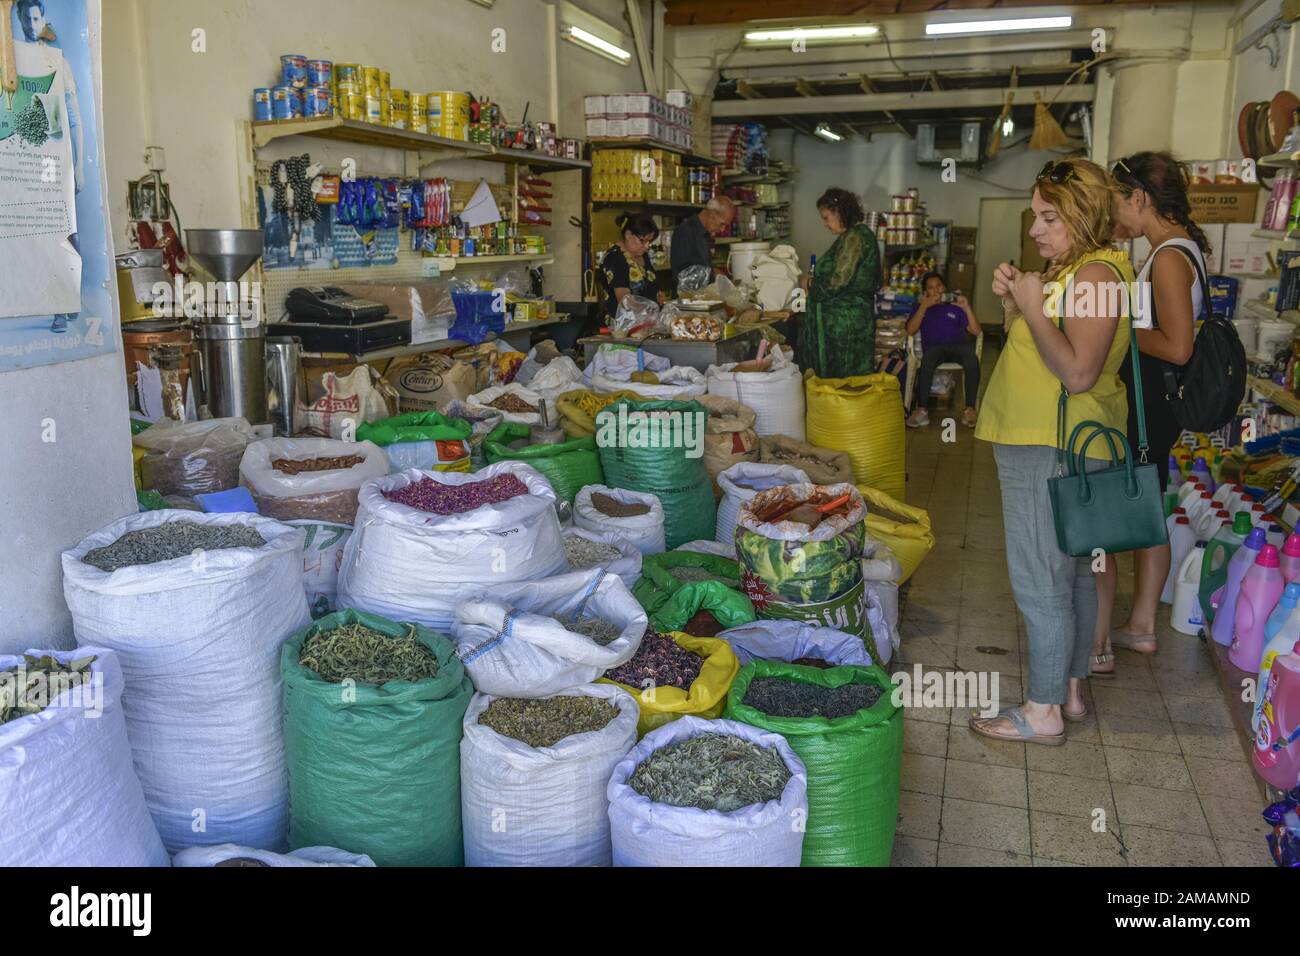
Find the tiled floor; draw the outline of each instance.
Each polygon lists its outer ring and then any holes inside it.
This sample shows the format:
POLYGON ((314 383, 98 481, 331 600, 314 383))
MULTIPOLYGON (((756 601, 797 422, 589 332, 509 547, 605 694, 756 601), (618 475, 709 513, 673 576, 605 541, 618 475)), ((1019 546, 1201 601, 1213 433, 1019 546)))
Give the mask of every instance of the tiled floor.
MULTIPOLYGON (((1166 607, 1154 659, 1121 649, 1116 679, 1088 682, 1089 719, 1067 726, 1068 743, 1059 747, 987 740, 969 731, 967 708, 909 708, 906 713, 902 790, 893 863, 902 866, 1107 866, 1272 865, 1264 842, 1263 801, 1219 688, 1207 647, 1168 628, 1166 607)), ((929 428, 908 431, 908 501, 929 510, 937 545, 913 578, 901 623, 903 644, 898 660, 908 671, 918 662, 927 670, 998 671, 1002 703, 1020 703, 1026 670, 1026 634, 1012 598, 1005 560, 999 487, 991 447, 957 424, 952 444, 943 442, 942 418, 961 414, 959 409, 933 414, 929 428)), ((1122 559, 1117 623, 1132 597, 1131 562, 1122 559)), ((985 351, 985 381, 998 353, 985 351)))

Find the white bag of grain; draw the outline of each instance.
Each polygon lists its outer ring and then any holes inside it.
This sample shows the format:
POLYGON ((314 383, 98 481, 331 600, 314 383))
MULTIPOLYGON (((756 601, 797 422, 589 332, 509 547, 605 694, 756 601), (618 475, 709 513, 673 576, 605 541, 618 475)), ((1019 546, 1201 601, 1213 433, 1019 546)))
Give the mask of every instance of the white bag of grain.
POLYGON ((732 399, 752 408, 756 414, 755 431, 761 436, 780 434, 804 441, 806 435, 804 382, 800 368, 778 347, 772 354, 771 368, 767 371, 735 371, 737 363, 708 367, 706 374, 708 393, 732 399))
POLYGON ((232 842, 279 851, 285 844, 287 824, 287 776, 282 743, 279 647, 289 635, 311 623, 303 586, 302 530, 249 513, 209 514, 163 510, 127 516, 92 534, 62 556, 65 594, 78 646, 107 647, 117 651, 128 690, 122 701, 137 772, 164 844, 173 852, 191 846, 232 842), (125 533, 179 520, 217 527, 239 525, 255 529, 265 540, 264 546, 217 549, 167 561, 103 571, 81 560, 90 550, 112 544, 125 533))
POLYGON ((567 689, 557 696, 587 696, 603 698, 618 707, 619 715, 599 731, 571 735, 548 747, 537 748, 503 735, 478 721, 495 697, 476 693, 465 715, 461 752, 462 821, 467 866, 609 866, 612 858, 607 787, 613 769, 635 745, 639 708, 635 699, 619 687, 608 684, 587 684, 567 689))
MULTIPOLYGON (((89 683, 61 691, 40 712, 0 724, 0 858, 7 867, 38 866, 115 867, 168 866, 168 858, 136 775, 121 702, 124 683, 119 658, 111 649, 89 646, 70 651, 29 650, 25 653, 37 657, 49 654, 64 664, 93 655, 89 683)), ((25 665, 22 656, 0 656, 0 698, 4 698, 8 681, 17 680, 10 669, 25 665)))
POLYGON ((587 570, 592 567, 600 567, 619 577, 630 590, 641 576, 643 556, 633 543, 622 534, 611 532, 600 532, 574 527, 568 527, 563 532, 566 543, 575 538, 616 549, 620 555, 593 565, 585 566, 575 566, 570 562, 571 569, 576 571, 587 570))
POLYGON ((644 554, 662 553, 666 548, 663 507, 656 495, 600 485, 587 485, 574 497, 573 518, 576 527, 592 531, 617 533, 625 537, 644 554), (609 516, 592 505, 592 495, 597 493, 610 497, 623 504, 648 506, 650 510, 646 514, 624 517, 609 516))

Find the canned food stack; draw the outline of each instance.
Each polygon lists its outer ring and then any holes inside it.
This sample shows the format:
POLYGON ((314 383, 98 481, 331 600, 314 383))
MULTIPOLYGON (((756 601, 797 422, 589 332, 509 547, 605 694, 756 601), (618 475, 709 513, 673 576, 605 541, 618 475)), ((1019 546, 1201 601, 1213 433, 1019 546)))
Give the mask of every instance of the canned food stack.
POLYGON ((657 140, 675 148, 691 151, 695 148, 692 111, 688 107, 673 105, 647 93, 618 93, 605 95, 591 95, 584 98, 587 136, 601 138, 628 138, 657 140))
POLYGON ((927 221, 925 205, 920 199, 918 187, 908 187, 907 193, 895 195, 891 198, 891 208, 887 216, 887 223, 878 233, 887 245, 915 246, 925 241, 927 221))
POLYGON ((279 83, 272 87, 256 88, 253 92, 253 112, 255 121, 264 122, 302 118, 333 117, 334 111, 333 65, 329 60, 310 59, 298 53, 281 56, 279 83))

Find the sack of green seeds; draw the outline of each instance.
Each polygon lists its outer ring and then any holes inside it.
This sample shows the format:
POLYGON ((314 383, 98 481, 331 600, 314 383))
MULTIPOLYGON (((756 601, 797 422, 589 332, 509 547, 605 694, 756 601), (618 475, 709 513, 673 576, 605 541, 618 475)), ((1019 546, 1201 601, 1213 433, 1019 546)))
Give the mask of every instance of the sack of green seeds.
MULTIPOLYGON (((328 615, 288 639, 281 649, 285 750, 289 771, 290 849, 331 845, 371 857, 380 866, 460 866, 463 861, 460 796, 460 743, 463 718, 474 688, 449 639, 431 630, 351 609, 328 615), (437 659, 436 676, 412 681, 395 679, 379 685, 347 677, 340 682, 327 680, 300 661, 305 644, 319 634, 356 624, 399 640, 414 631, 415 640, 437 659)), ((332 665, 341 673, 364 664, 365 660, 344 661, 342 649, 332 665)))
POLYGON ((805 666, 766 660, 753 660, 742 668, 729 691, 725 717, 783 736, 807 767, 809 808, 802 860, 804 866, 889 866, 898 813, 904 716, 892 700, 893 685, 887 673, 879 667, 841 666, 823 670, 805 666), (762 677, 781 678, 830 688, 852 683, 875 683, 883 692, 873 706, 844 717, 829 719, 820 716, 799 718, 770 716, 743 702, 753 680, 762 677))
POLYGON ((530 426, 507 422, 497 427, 484 441, 483 447, 488 464, 504 460, 516 460, 523 461, 535 468, 551 483, 558 499, 571 503, 584 486, 602 484, 604 479, 594 436, 579 438, 556 444, 538 444, 512 450, 508 444, 519 439, 529 439, 531 432, 530 426))

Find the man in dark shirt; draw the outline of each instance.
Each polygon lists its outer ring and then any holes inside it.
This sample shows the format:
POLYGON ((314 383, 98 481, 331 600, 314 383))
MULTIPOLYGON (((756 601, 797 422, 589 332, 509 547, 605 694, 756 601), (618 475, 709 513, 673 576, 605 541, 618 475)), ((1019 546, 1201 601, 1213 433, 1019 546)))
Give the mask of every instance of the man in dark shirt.
POLYGON ((670 262, 673 275, 679 278, 682 271, 691 266, 704 266, 710 268, 710 279, 713 275, 712 266, 713 237, 727 229, 735 218, 736 208, 731 199, 719 195, 710 200, 705 209, 679 223, 672 232, 670 251, 670 262))
POLYGON ((965 296, 958 293, 945 303, 946 285, 938 273, 930 272, 922 280, 922 294, 917 309, 907 323, 906 330, 909 336, 920 332, 922 356, 913 393, 913 409, 906 423, 910 428, 923 427, 929 424, 927 404, 934 373, 938 365, 948 361, 962 364, 966 405, 962 418, 963 425, 974 427, 976 420, 976 403, 980 379, 980 367, 973 337, 979 334, 980 326, 965 296))

